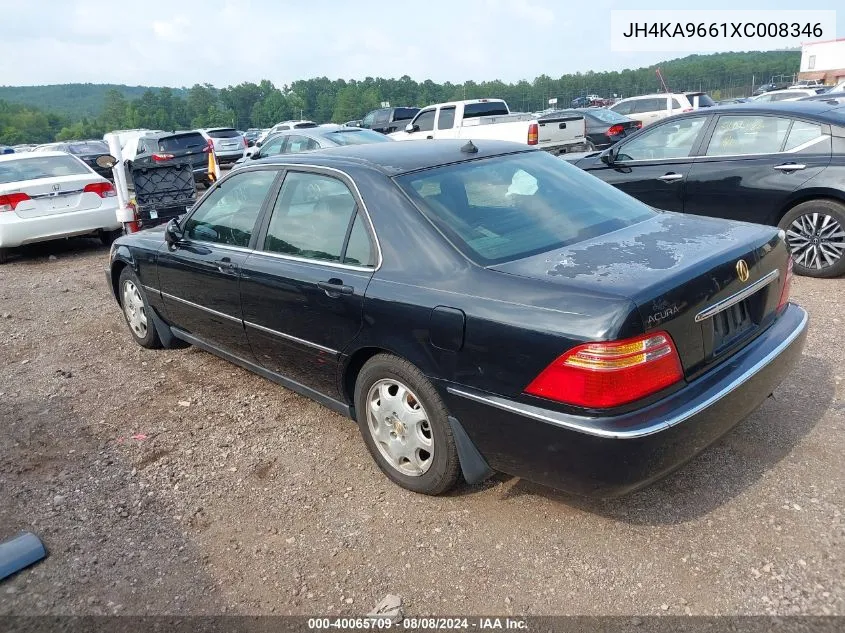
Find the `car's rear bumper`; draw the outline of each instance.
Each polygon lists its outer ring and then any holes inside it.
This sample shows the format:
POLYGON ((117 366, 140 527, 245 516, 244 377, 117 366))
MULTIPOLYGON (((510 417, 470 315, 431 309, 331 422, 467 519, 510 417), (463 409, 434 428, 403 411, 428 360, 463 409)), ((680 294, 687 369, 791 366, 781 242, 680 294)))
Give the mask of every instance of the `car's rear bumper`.
POLYGON ((571 415, 510 400, 456 385, 449 385, 443 390, 449 410, 461 423, 478 450, 493 469, 578 494, 593 496, 617 496, 651 483, 684 463, 726 433, 755 409, 768 397, 799 360, 805 343, 808 319, 806 311, 791 303, 769 329, 724 362, 661 401, 637 411, 612 417, 598 418, 571 415))
POLYGON ((244 152, 245 151, 241 150, 237 152, 216 152, 218 163, 222 164, 226 164, 233 163, 244 156, 244 152))
POLYGON ((22 218, 13 212, 0 213, 0 247, 17 247, 27 244, 92 233, 100 229, 115 230, 121 228, 121 223, 117 221, 117 198, 106 198, 101 206, 97 209, 59 213, 40 217, 22 218))

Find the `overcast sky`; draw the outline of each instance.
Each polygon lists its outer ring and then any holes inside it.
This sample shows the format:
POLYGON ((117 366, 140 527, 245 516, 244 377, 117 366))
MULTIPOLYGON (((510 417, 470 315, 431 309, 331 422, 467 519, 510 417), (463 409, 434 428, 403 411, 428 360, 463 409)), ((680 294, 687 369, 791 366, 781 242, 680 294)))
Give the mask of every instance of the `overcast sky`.
MULTIPOLYGON (((266 78, 281 86, 296 79, 323 76, 331 78, 398 77, 406 74, 417 80, 454 81, 500 79, 511 82, 544 74, 556 77, 569 72, 612 70, 642 66, 689 53, 610 53, 610 9, 679 9, 678 3, 643 0, 636 5, 610 0, 418 0, 414 2, 363 0, 0 0, 0 14, 3 26, 0 41, 0 85, 27 85, 80 82, 183 86, 207 82, 219 87, 266 78)), ((707 9, 795 9, 795 3, 784 0, 747 0, 738 7, 736 1, 710 0, 707 9)), ((835 9, 839 2, 816 0, 809 9, 835 9)), ((845 37, 845 9, 837 15, 837 34, 845 37)))

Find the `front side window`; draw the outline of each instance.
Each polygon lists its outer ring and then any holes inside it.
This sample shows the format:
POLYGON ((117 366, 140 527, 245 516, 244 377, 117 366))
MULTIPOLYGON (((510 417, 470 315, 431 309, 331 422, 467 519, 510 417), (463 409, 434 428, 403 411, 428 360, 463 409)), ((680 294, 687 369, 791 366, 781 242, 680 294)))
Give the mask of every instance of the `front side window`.
POLYGON ((431 131, 434 129, 435 111, 434 109, 421 112, 414 122, 415 127, 418 128, 414 131, 431 131))
POLYGON ((529 256, 586 240, 646 220, 657 213, 628 195, 581 170, 544 152, 527 152, 454 164, 396 177, 396 181, 428 219, 465 255, 480 265, 488 265, 529 256))
POLYGON ((370 112, 362 119, 362 127, 367 128, 372 128, 375 120, 376 112, 370 112))
POLYGON ((248 247, 260 210, 278 172, 274 170, 251 170, 234 174, 222 182, 205 198, 200 206, 189 217, 185 223, 184 234, 188 239, 240 247, 248 247))
POLYGON ((299 172, 289 172, 286 176, 272 213, 264 246, 265 251, 328 262, 367 266, 372 264, 372 248, 369 244, 369 237, 362 221, 357 221, 357 205, 354 197, 348 187, 338 179, 320 174, 299 172), (350 236, 350 223, 353 231, 350 236))
POLYGON ((269 142, 265 142, 260 149, 260 155, 263 157, 277 155, 281 153, 286 137, 283 135, 271 139, 269 142))
POLYGON ((614 105, 610 109, 615 112, 621 115, 627 115, 632 113, 633 106, 634 102, 629 101, 614 105))
POLYGON ((707 118, 705 116, 682 119, 660 124, 650 128, 638 137, 622 145, 617 154, 616 160, 620 162, 639 160, 659 160, 689 157, 707 118))
POLYGON ((382 109, 375 112, 374 124, 380 127, 385 125, 389 123, 390 117, 390 110, 386 109, 382 109))
POLYGON ((785 118, 757 115, 732 115, 720 117, 707 148, 706 155, 711 156, 724 156, 750 154, 763 154, 780 152, 790 125, 790 120, 785 118))

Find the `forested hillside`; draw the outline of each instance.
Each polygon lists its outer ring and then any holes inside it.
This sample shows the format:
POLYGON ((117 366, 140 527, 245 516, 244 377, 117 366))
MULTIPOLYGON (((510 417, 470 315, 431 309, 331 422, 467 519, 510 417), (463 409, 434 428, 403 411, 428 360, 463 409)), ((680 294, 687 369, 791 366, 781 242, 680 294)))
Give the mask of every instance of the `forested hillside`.
MULTIPOLYGON (((304 118, 322 122, 342 122, 358 118, 385 100, 394 105, 422 105, 456 99, 490 97, 504 98, 516 112, 544 109, 550 97, 557 97, 561 106, 580 94, 628 96, 662 90, 654 66, 632 70, 577 73, 554 78, 543 75, 532 80, 513 83, 494 81, 438 84, 430 80, 418 82, 406 75, 398 79, 331 80, 325 77, 301 80, 279 87, 267 80, 219 89, 207 84, 184 88, 150 88, 115 85, 77 84, 23 87, 0 87, 0 144, 96 137, 111 129, 144 127, 170 129, 229 124, 240 128, 269 126, 287 118, 304 118)), ((688 56, 658 64, 670 90, 707 90, 715 99, 749 94, 755 86, 781 76, 787 82, 798 70, 801 53, 797 51, 776 51, 688 56)))

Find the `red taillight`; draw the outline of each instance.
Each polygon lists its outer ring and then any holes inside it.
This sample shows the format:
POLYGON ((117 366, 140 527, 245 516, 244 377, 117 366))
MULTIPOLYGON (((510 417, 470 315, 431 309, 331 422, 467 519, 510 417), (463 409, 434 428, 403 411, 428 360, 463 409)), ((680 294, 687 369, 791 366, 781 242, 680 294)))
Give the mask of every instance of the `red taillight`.
POLYGON ((777 308, 778 312, 785 308, 789 300, 793 275, 793 259, 791 255, 789 255, 785 272, 785 277, 780 296, 777 308))
POLYGON ((623 126, 619 124, 616 124, 609 127, 607 131, 607 136, 614 136, 622 134, 624 130, 623 126))
POLYGON ((248 142, 245 136, 242 136, 241 139, 243 142, 244 149, 248 147, 248 142))
POLYGON ((589 343, 575 347, 558 358, 552 363, 526 387, 525 393, 581 407, 601 409, 618 406, 635 401, 657 392, 681 380, 683 375, 680 359, 670 336, 662 331, 620 341, 589 343))
POLYGON ((113 197, 117 196, 113 185, 108 182, 100 182, 96 183, 92 183, 87 185, 83 188, 83 192, 96 193, 100 198, 113 197))
POLYGON ((203 150, 204 154, 205 153, 213 152, 214 147, 213 144, 213 140, 209 138, 207 141, 206 147, 203 150))
POLYGON ((528 136, 527 145, 537 145, 539 136, 539 128, 537 123, 530 123, 528 131, 528 136))
POLYGON ((174 158, 174 154, 160 153, 155 153, 151 155, 154 162, 164 162, 170 160, 174 158))
POLYGON ((18 204, 23 201, 30 200, 30 196, 22 192, 15 192, 17 193, 4 194, 0 194, 0 212, 14 211, 18 204))

